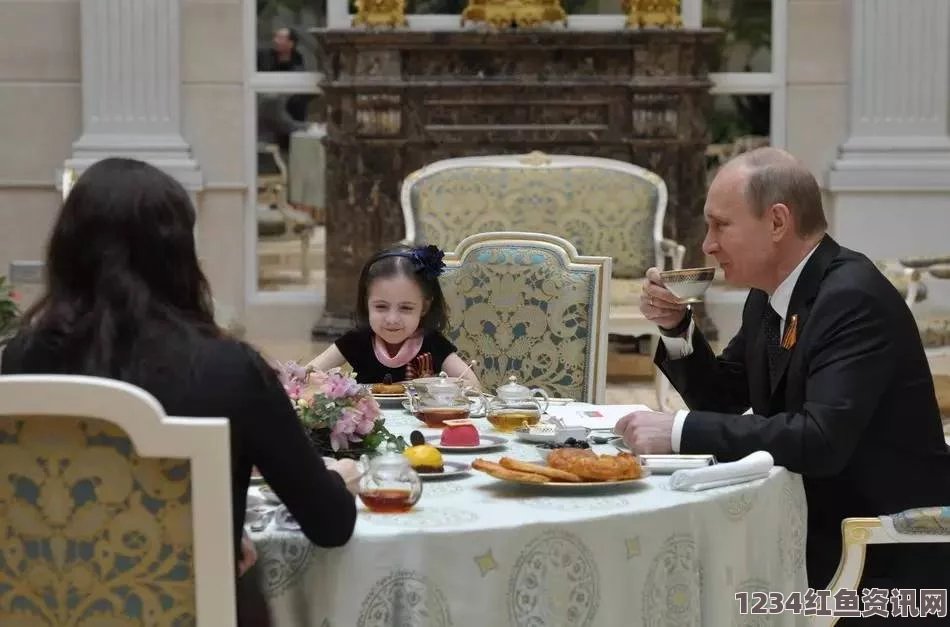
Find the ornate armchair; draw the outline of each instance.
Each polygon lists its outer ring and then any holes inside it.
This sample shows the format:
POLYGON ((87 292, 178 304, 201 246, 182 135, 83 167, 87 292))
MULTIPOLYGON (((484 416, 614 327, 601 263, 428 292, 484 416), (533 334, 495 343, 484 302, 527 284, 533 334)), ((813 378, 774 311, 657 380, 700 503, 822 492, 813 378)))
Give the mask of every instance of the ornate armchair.
POLYGON ((494 390, 513 373, 524 385, 543 387, 549 394, 602 404, 605 398, 607 345, 606 304, 610 281, 611 259, 606 257, 580 256, 572 244, 559 237, 534 233, 488 232, 470 236, 461 241, 455 253, 447 254, 441 284, 450 309, 450 329, 448 335, 465 359, 478 362, 477 374, 486 390, 494 390))
POLYGON ((258 161, 264 172, 258 174, 257 181, 258 194, 257 213, 258 237, 263 241, 290 241, 299 240, 301 279, 304 284, 310 281, 310 243, 318 222, 312 215, 294 208, 289 204, 287 196, 288 182, 288 171, 279 149, 275 144, 258 145, 258 161))
MULTIPOLYGON (((950 543, 950 506, 911 509, 892 515, 886 515, 873 518, 848 518, 842 521, 842 556, 836 573, 828 587, 833 599, 838 594, 844 594, 857 589, 864 568, 867 545, 874 544, 918 543, 950 543)), ((837 622, 840 617, 820 616, 813 619, 813 627, 829 627, 837 622)))
MULTIPOLYGON (((406 228, 406 240, 412 243, 428 243, 450 250, 471 234, 494 231, 513 231, 547 233, 569 240, 581 255, 605 255, 612 258, 612 280, 608 304, 609 310, 608 333, 627 336, 651 336, 654 348, 659 339, 655 325, 646 320, 639 311, 640 283, 650 265, 670 269, 681 269, 686 247, 662 236, 668 189, 662 179, 652 172, 625 162, 593 157, 552 155, 536 152, 525 155, 499 155, 450 159, 435 162, 409 175, 402 184, 401 201, 406 228)), ((660 372, 656 373, 658 403, 665 408, 669 383, 660 372)))
POLYGON ((136 387, 114 381, 84 376, 0 376, 0 625, 93 627, 99 625, 186 625, 232 627, 236 624, 230 466, 229 426, 226 419, 188 419, 167 417, 156 399, 136 387))

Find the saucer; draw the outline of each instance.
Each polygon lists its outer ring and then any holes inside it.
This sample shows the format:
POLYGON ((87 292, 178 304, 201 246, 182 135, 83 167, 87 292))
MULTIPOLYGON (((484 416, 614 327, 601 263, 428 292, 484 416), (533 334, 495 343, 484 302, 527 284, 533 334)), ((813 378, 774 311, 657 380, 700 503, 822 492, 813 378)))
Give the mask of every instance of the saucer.
POLYGON ((441 439, 441 435, 431 435, 426 437, 426 442, 444 452, 452 452, 452 453, 481 451, 504 446, 507 442, 506 438, 500 436, 480 434, 480 443, 475 446, 445 446, 440 443, 441 439))

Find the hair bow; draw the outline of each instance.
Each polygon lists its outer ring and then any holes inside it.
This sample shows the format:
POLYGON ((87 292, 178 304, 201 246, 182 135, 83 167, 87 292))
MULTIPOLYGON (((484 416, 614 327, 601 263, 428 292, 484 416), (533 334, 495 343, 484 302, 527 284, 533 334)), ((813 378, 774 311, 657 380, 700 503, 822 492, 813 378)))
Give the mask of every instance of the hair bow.
POLYGON ((429 245, 424 247, 414 248, 411 252, 411 258, 415 266, 416 272, 420 273, 426 280, 432 280, 437 278, 441 275, 445 265, 443 261, 444 253, 436 245, 429 245))

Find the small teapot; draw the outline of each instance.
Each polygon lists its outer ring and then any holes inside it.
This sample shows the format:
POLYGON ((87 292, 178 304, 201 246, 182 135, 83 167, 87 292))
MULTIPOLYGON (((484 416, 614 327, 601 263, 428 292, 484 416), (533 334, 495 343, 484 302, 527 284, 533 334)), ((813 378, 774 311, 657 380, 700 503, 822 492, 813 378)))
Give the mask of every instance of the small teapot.
POLYGON ((378 513, 401 513, 409 511, 420 499, 423 487, 422 481, 405 456, 395 451, 391 444, 386 444, 386 450, 380 455, 371 459, 363 454, 359 463, 363 474, 359 483, 359 499, 372 511, 378 513))
POLYGON ((530 426, 536 425, 547 408, 549 400, 547 393, 539 388, 529 388, 518 383, 516 376, 512 375, 508 378, 508 383, 497 388, 497 397, 489 403, 487 414, 488 421, 499 431, 509 432, 525 425, 530 426))
MULTIPOLYGON (((446 420, 468 419, 472 411, 471 400, 465 396, 464 389, 457 379, 449 378, 443 371, 438 378, 426 379, 421 392, 417 393, 415 385, 411 384, 411 392, 408 399, 409 410, 429 427, 437 428, 443 427, 446 420)), ((480 409, 484 401, 483 397, 477 397, 480 409)))
POLYGON ((536 403, 540 411, 543 412, 547 410, 549 402, 549 396, 542 388, 532 388, 519 384, 516 375, 510 375, 507 384, 499 386, 496 393, 498 398, 507 405, 515 406, 519 405, 536 403), (535 396, 540 395, 543 399, 543 405, 535 396))

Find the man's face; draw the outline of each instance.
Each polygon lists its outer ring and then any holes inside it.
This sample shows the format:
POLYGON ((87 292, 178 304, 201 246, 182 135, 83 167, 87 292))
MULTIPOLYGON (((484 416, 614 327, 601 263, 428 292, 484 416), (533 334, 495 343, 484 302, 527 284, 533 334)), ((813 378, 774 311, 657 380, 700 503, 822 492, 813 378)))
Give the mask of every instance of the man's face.
POLYGON ((727 284, 743 287, 757 287, 763 290, 768 285, 775 261, 775 243, 770 212, 766 211, 761 219, 755 215, 745 196, 747 172, 738 167, 727 168, 720 171, 709 188, 704 211, 707 225, 707 233, 703 243, 703 252, 714 257, 723 270, 727 284))
POLYGON ((276 52, 284 54, 291 52, 293 48, 293 43, 290 37, 290 35, 287 29, 279 29, 274 33, 273 45, 276 52))

